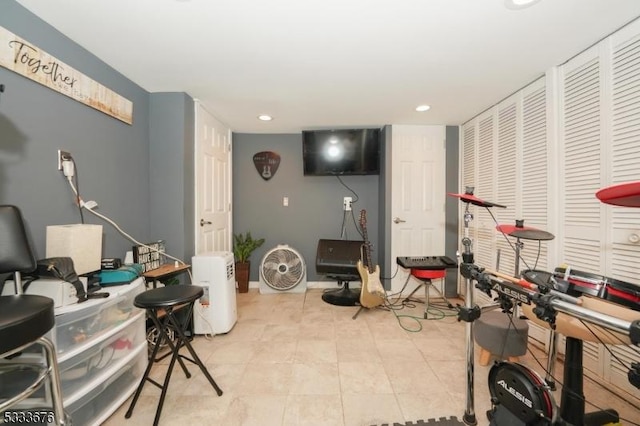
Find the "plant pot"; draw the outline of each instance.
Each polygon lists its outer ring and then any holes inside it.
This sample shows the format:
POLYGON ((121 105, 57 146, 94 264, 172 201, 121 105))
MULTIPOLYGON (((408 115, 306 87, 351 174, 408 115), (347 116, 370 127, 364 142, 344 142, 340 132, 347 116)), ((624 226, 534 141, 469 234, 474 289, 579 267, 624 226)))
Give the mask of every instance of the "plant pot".
POLYGON ((236 280, 238 284, 238 291, 241 293, 247 293, 249 288, 250 264, 250 262, 236 262, 235 265, 236 280))

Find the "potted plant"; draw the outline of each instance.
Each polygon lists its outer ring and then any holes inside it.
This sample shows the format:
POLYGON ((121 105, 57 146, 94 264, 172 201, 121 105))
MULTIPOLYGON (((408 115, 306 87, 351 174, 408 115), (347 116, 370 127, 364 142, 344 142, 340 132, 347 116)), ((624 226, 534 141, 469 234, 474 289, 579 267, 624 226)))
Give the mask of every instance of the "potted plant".
POLYGON ((246 232, 245 234, 234 234, 233 250, 235 261, 236 280, 238 283, 238 288, 240 293, 248 293, 250 269, 250 263, 249 259, 254 250, 260 247, 265 241, 263 238, 259 239, 253 239, 250 232, 246 232))

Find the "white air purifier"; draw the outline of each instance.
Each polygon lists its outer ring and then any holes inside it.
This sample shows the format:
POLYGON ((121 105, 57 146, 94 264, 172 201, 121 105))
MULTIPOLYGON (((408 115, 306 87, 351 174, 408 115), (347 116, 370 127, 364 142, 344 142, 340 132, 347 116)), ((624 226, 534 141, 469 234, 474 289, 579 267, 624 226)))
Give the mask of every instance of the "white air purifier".
POLYGON ((193 285, 203 286, 204 294, 194 305, 193 320, 194 334, 223 334, 229 332, 237 322, 237 312, 235 278, 234 257, 232 252, 206 252, 192 257, 193 285))

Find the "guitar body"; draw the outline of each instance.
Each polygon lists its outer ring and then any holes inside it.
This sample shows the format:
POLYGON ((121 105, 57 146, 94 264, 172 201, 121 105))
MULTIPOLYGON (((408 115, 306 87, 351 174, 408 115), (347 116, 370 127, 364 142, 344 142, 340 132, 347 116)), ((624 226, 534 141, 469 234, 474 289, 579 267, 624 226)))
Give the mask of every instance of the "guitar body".
POLYGON ((361 285, 360 305, 366 308, 373 308, 382 305, 384 302, 384 289, 380 281, 379 274, 380 276, 380 270, 378 265, 376 265, 374 272, 369 272, 368 268, 364 266, 362 262, 358 261, 356 266, 361 278, 362 286, 361 285))

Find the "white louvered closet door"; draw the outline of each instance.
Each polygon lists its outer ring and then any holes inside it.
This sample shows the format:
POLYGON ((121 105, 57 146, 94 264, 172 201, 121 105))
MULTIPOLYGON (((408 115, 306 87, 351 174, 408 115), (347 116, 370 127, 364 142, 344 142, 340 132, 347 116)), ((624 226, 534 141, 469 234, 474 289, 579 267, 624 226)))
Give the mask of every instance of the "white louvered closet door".
MULTIPOLYGON (((473 120, 465 124, 462 128, 462 145, 461 166, 462 186, 459 192, 464 192, 466 188, 473 188, 475 195, 483 199, 489 199, 479 194, 493 193, 494 177, 493 119, 493 115, 487 115, 477 120, 473 120)), ((474 256, 475 264, 484 267, 490 267, 493 260, 493 242, 491 238, 491 218, 484 208, 461 202, 459 210, 461 217, 461 236, 466 232, 473 243, 471 249, 474 256), (468 223, 468 230, 464 228, 464 214, 467 208, 473 219, 468 223)), ((474 304, 485 306, 493 303, 492 299, 486 294, 474 288, 473 295, 474 304)), ((466 296, 466 279, 460 279, 460 293, 466 296)), ((464 252, 464 247, 460 246, 460 251, 464 252)))
POLYGON ((562 67, 563 83, 563 108, 561 120, 563 146, 561 177, 562 184, 561 198, 564 202, 562 221, 565 237, 563 244, 564 252, 564 259, 572 268, 587 271, 602 271, 604 266, 600 248, 602 219, 600 204, 595 197, 595 193, 602 187, 601 156, 602 137, 601 124, 601 92, 600 61, 597 48, 593 48, 562 67))
MULTIPOLYGON (((478 128, 476 146, 476 182, 474 194, 483 200, 494 201, 495 193, 496 160, 495 145, 495 119, 494 112, 481 116, 476 124, 478 128)), ((474 253, 475 263, 484 268, 494 269, 495 259, 495 227, 492 217, 486 208, 470 205, 470 210, 473 214, 473 220, 470 225, 474 230, 474 253)), ((493 303, 492 298, 475 288, 474 301, 478 306, 484 306, 493 303)))
MULTIPOLYGON (((632 25, 611 38, 611 93, 611 149, 608 163, 610 180, 607 185, 640 180, 640 25, 632 25)), ((608 267, 606 271, 607 275, 630 284, 639 285, 638 266, 640 262, 640 243, 636 240, 640 234, 640 209, 611 206, 605 208, 611 219, 611 229, 610 238, 606 242, 606 253, 610 253, 610 257, 606 259, 608 267)), ((637 389, 630 385, 627 378, 628 366, 633 362, 640 362, 638 348, 622 346, 613 346, 610 353, 605 351, 604 364, 610 366, 605 372, 605 379, 631 393, 637 393, 637 389)))
MULTIPOLYGON (((530 85, 522 91, 521 140, 519 146, 521 150, 519 197, 519 218, 524 220, 525 226, 529 226, 555 234, 556 230, 549 227, 549 219, 551 206, 549 202, 549 191, 551 167, 552 162, 549 153, 547 116, 547 95, 546 78, 543 77, 530 85)), ((521 271, 525 269, 535 269, 549 272, 553 269, 548 262, 549 246, 555 241, 524 241, 524 246, 522 250, 521 271)), ((549 339, 549 329, 540 326, 533 322, 529 322, 529 337, 538 341, 546 347, 549 339)))
MULTIPOLYGON (((519 218, 524 220, 525 226, 529 226, 555 234, 556 230, 550 228, 549 218, 552 207, 549 202, 550 168, 549 147, 547 135, 547 110, 546 79, 542 78, 523 90, 522 97, 522 140, 520 145, 522 152, 519 198, 520 204, 519 218)), ((523 263, 521 270, 529 268, 546 271, 552 270, 548 260, 549 248, 553 241, 543 241, 539 243, 534 241, 527 241, 522 251, 523 263)))
MULTIPOLYGON (((561 133, 561 139, 564 143, 561 154, 561 197, 564 202, 561 224, 564 231, 564 240, 562 246, 562 260, 575 270, 598 273, 604 270, 604 261, 601 249, 601 242, 605 234, 603 225, 602 208, 594 194, 602 187, 602 119, 602 83, 599 50, 597 46, 580 55, 561 67, 562 90, 561 133)), ((583 352, 583 365, 601 376, 603 372, 602 360, 603 348, 594 343, 585 342, 583 352)), ((562 339, 561 348, 565 347, 562 339)))
MULTIPOLYGON (((477 163, 476 162, 477 178, 474 194, 484 200, 495 201, 495 182, 496 160, 494 140, 495 122, 494 113, 489 113, 480 118, 478 122, 477 163)), ((476 231, 475 248, 474 252, 476 263, 483 267, 493 269, 495 261, 495 226, 492 217, 486 208, 476 207, 472 225, 476 231)))
POLYGON ((514 96, 500 104, 497 109, 497 159, 496 192, 494 201, 507 207, 503 208, 493 208, 492 211, 498 223, 493 225, 491 236, 496 242, 496 249, 500 252, 499 271, 511 275, 517 275, 515 269, 515 239, 501 234, 494 228, 500 224, 514 224, 517 218, 517 210, 516 199, 518 183, 518 158, 516 154, 517 144, 516 146, 517 131, 516 120, 517 116, 516 97, 514 96))
MULTIPOLYGON (((611 150, 609 163, 611 180, 606 182, 606 186, 640 180, 640 35, 628 41, 613 47, 612 60, 611 150)), ((610 243, 611 257, 608 261, 607 273, 615 278, 631 283, 640 285, 640 280, 637 266, 640 262, 640 241, 637 240, 640 235, 640 209, 606 205, 606 210, 611 214, 613 230, 610 243)))

